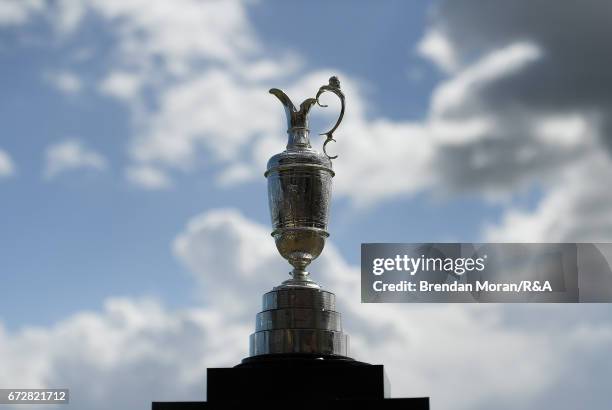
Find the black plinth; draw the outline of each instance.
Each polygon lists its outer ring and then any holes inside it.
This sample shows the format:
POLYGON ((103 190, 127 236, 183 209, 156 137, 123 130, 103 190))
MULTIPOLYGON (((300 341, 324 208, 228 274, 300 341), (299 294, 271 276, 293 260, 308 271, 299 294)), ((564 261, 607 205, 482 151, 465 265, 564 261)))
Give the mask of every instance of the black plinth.
POLYGON ((254 406, 270 409, 348 409, 363 408, 382 409, 429 410, 429 398, 389 398, 389 385, 382 365, 372 365, 347 358, 324 356, 298 355, 272 355, 246 359, 235 368, 209 368, 207 374, 208 402, 153 402, 152 410, 181 410, 242 409, 254 406))

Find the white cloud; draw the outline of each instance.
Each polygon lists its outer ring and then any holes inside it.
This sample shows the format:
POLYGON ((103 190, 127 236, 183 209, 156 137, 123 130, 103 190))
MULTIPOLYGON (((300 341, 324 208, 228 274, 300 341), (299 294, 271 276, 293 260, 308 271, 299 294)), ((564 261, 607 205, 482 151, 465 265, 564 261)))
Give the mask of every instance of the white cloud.
POLYGON ((137 74, 129 72, 114 71, 107 76, 100 85, 100 90, 105 94, 115 97, 119 99, 128 101, 133 99, 137 96, 141 86, 141 77, 137 74))
POLYGON ((149 408, 151 401, 204 400, 205 396, 204 383, 207 367, 231 366, 246 352, 245 335, 249 328, 228 321, 220 312, 202 309, 193 309, 169 312, 154 300, 134 300, 117 298, 107 300, 101 312, 88 311, 79 313, 48 327, 25 327, 15 332, 6 331, 0 325, 0 359, 3 364, 0 382, 3 386, 26 386, 30 388, 69 387, 71 405, 77 408, 90 410, 111 408, 120 409, 149 408))
POLYGON ((233 67, 241 77, 249 81, 257 82, 273 80, 293 74, 303 66, 303 60, 297 55, 291 53, 278 59, 265 59, 257 60, 244 66, 233 67))
POLYGON ((236 164, 228 168, 218 176, 218 181, 219 185, 224 186, 231 186, 244 181, 248 181, 253 179, 254 173, 253 169, 247 165, 241 164, 236 164))
POLYGON ((259 303, 260 297, 274 282, 280 282, 287 278, 290 266, 277 256, 274 242, 270 235, 271 231, 243 217, 238 211, 230 209, 220 209, 201 214, 191 219, 184 230, 178 235, 173 244, 174 254, 195 276, 200 284, 207 300, 227 313, 249 321, 252 317, 252 308, 259 303))
MULTIPOLYGON (((442 11, 437 14, 416 50, 450 75, 433 90, 429 115, 422 121, 397 121, 370 114, 360 81, 332 68, 304 72, 300 56, 292 53, 272 57, 251 27, 243 2, 197 3, 187 0, 171 5, 154 3, 143 7, 140 0, 92 2, 85 7, 106 19, 119 22, 112 26, 118 42, 113 66, 100 84, 100 91, 128 102, 134 122, 134 135, 128 145, 132 164, 126 168, 127 180, 146 189, 168 188, 173 171, 193 172, 203 166, 215 168, 219 185, 226 186, 259 178, 269 156, 283 149, 285 130, 280 104, 266 93, 269 86, 283 87, 296 103, 311 95, 332 73, 340 76, 349 104, 345 120, 337 134, 338 143, 329 148, 341 156, 336 162, 335 194, 349 197, 354 205, 368 205, 398 196, 433 190, 444 193, 473 192, 491 198, 507 198, 535 183, 556 184, 563 168, 583 160, 597 146, 602 122, 588 109, 543 110, 524 108, 521 98, 541 89, 535 85, 507 102, 507 97, 521 87, 520 80, 555 55, 542 36, 519 36, 512 32, 502 37, 472 35, 459 44, 456 23, 442 11), (517 87, 506 86, 517 81, 517 87)), ((497 238, 516 236, 502 226, 497 231, 491 226, 485 230, 497 238)), ((506 216, 513 217, 527 211, 513 208, 506 216)), ((317 111, 331 118, 333 109, 317 111)), ((82 11, 72 10, 70 16, 83 16, 82 11)), ((313 135, 313 146, 321 146, 313 135)), ((469 25, 472 31, 480 22, 469 25)))
MULTIPOLYGON (((357 81, 332 68, 303 73, 302 58, 291 51, 275 55, 267 53, 250 24, 245 6, 242 2, 198 2, 187 0, 170 4, 133 1, 93 1, 86 4, 87 9, 110 21, 118 43, 112 66, 99 86, 101 92, 126 101, 131 109, 135 133, 128 147, 133 164, 129 166, 128 178, 146 188, 168 185, 169 173, 160 178, 160 166, 167 170, 193 171, 204 165, 218 169, 217 182, 223 186, 244 182, 260 176, 270 155, 283 149, 286 137, 282 107, 267 91, 271 85, 283 87, 296 103, 312 95, 333 74, 338 74, 349 97, 349 109, 336 148, 345 162, 338 162, 337 192, 363 205, 396 195, 413 192, 426 188, 432 182, 426 166, 432 154, 432 144, 421 123, 391 121, 385 118, 369 118, 357 81), (349 186, 357 180, 367 188, 357 193, 349 186), (301 81, 289 80, 300 73, 301 81), (363 167, 363 158, 367 158, 368 165, 363 167), (349 142, 343 135, 352 135, 349 142)), ((81 6, 67 2, 55 10, 59 21, 70 20, 72 28, 84 13, 81 6)), ((331 109, 320 111, 327 119, 334 115, 331 109)), ((321 145, 313 135, 313 145, 321 145)), ((71 30, 59 28, 65 33, 71 30)))
MULTIPOLYGON (((444 305, 360 304, 359 268, 346 264, 332 244, 328 243, 321 257, 310 269, 314 279, 337 294, 345 328, 351 337, 352 353, 355 358, 376 363, 384 363, 391 380, 394 397, 429 395, 436 409, 486 408, 492 402, 505 402, 508 407, 537 408, 529 403, 562 387, 571 388, 581 376, 592 377, 587 362, 610 354, 609 343, 612 339, 612 327, 607 319, 592 322, 593 317, 574 312, 575 306, 538 306, 520 307, 505 305, 444 305)), ((226 317, 254 328, 253 313, 260 309, 260 295, 285 279, 290 266, 278 254, 269 235, 270 229, 252 222, 234 210, 215 210, 194 217, 174 242, 175 254, 196 276, 201 285, 200 290, 207 301, 225 312, 226 317)), ((605 316, 605 308, 594 309, 605 316)))
POLYGON ((192 172, 205 165, 217 170, 217 182, 224 186, 251 180, 260 174, 268 157, 284 147, 284 129, 278 103, 265 93, 270 85, 284 87, 295 101, 312 94, 332 73, 340 75, 348 98, 347 118, 337 134, 339 142, 333 147, 342 157, 334 163, 338 171, 335 181, 337 195, 348 196, 354 204, 363 205, 428 190, 446 193, 470 192, 490 198, 507 198, 535 184, 562 184, 553 178, 565 167, 584 160, 594 150, 608 148, 607 100, 601 84, 594 84, 592 79, 608 80, 609 70, 592 56, 606 55, 608 44, 597 34, 608 30, 604 5, 587 0, 582 7, 546 2, 533 6, 526 2, 483 9, 470 0, 445 3, 437 7, 416 51, 441 67, 449 77, 433 90, 429 115, 422 121, 397 121, 369 113, 360 80, 331 68, 306 72, 299 55, 289 50, 273 53, 257 37, 244 2, 201 2, 186 0, 178 2, 94 1, 85 3, 64 1, 50 12, 64 34, 75 30, 87 11, 113 23, 110 27, 118 43, 109 69, 100 85, 101 92, 126 100, 130 104, 135 131, 129 146, 132 168, 154 170, 165 177, 147 178, 156 181, 142 186, 165 185, 174 169, 192 172), (559 20, 569 24, 573 29, 558 33, 559 20), (551 19, 547 10, 555 6, 560 11, 551 19), (535 13, 548 19, 526 18, 535 13), (579 118, 571 123, 560 118, 579 118), (353 190, 356 183, 365 189, 353 190))
POLYGON ((466 138, 457 138, 454 144, 449 138, 438 139, 432 164, 437 167, 438 181, 442 191, 474 193, 492 198, 509 198, 536 186, 541 192, 541 202, 530 208, 510 206, 499 224, 488 225, 484 231, 486 238, 501 241, 609 240, 612 235, 612 210, 606 205, 610 199, 598 188, 607 184, 612 165, 608 159, 612 145, 610 135, 610 97, 601 92, 611 81, 609 61, 601 61, 598 56, 607 53, 610 26, 604 16, 611 12, 608 4, 588 0, 580 4, 545 1, 535 4, 525 1, 496 3, 495 7, 484 7, 474 0, 460 0, 441 4, 436 8, 428 33, 443 33, 445 44, 459 64, 449 79, 434 90, 429 121, 486 121, 493 126, 484 127, 466 138), (560 33, 559 26, 567 28, 560 33))
POLYGON ((532 210, 515 207, 509 209, 499 225, 490 225, 485 228, 485 236, 490 240, 496 242, 608 242, 612 236, 612 227, 608 222, 612 213, 612 194, 609 190, 601 188, 612 178, 612 163, 607 153, 600 152, 589 155, 585 160, 565 168, 556 178, 550 189, 539 204, 532 210))
MULTIPOLYGON (((284 149, 286 142, 286 126, 281 104, 267 93, 267 87, 257 82, 244 81, 225 71, 212 69, 160 91, 158 110, 149 114, 143 124, 143 132, 132 141, 131 154, 138 162, 163 164, 168 167, 184 170, 192 170, 205 162, 219 167, 218 182, 224 186, 260 177, 270 156, 284 149)), ((329 147, 343 157, 334 163, 338 171, 335 181, 337 194, 350 196, 356 203, 362 205, 407 192, 415 192, 431 184, 431 174, 426 167, 431 158, 434 141, 428 137, 428 130, 419 123, 391 121, 383 118, 369 119, 359 87, 348 75, 329 69, 304 74, 300 80, 285 89, 296 103, 313 94, 319 86, 326 83, 330 73, 339 74, 343 88, 350 97, 350 107, 338 135, 338 143, 329 147), (351 187, 357 180, 365 188, 357 191, 351 187)), ((316 110, 315 114, 331 118, 337 110, 331 108, 327 110, 316 110)), ((321 140, 314 134, 311 143, 320 150, 321 140)))
POLYGON ((169 188, 172 184, 171 179, 161 170, 152 166, 145 165, 143 166, 135 166, 129 167, 126 171, 126 178, 132 183, 143 188, 151 190, 156 190, 169 188))
MULTIPOLYGON (((109 300, 102 312, 84 312, 50 327, 27 328, 15 333, 0 332, 0 359, 7 370, 2 375, 27 386, 69 386, 79 408, 95 409, 110 405, 118 409, 141 407, 152 400, 202 400, 206 367, 234 365, 246 354, 248 335, 254 328, 253 314, 260 309, 260 295, 285 279, 290 266, 277 254, 268 228, 252 222, 233 210, 214 210, 193 218, 174 241, 175 254, 193 272, 210 309, 188 309, 172 313, 153 301, 109 300)), ((595 379, 588 364, 609 355, 612 330, 604 307, 479 305, 366 305, 359 303, 359 268, 347 264, 329 243, 320 260, 311 270, 314 278, 336 292, 347 331, 351 336, 353 357, 375 363, 384 363, 393 385, 393 397, 429 395, 437 409, 485 409, 493 402, 504 403, 506 407, 536 408, 537 399, 560 389, 579 390, 581 377, 589 378, 592 389, 606 384, 606 379, 595 379)), ((566 408, 562 402, 554 400, 549 403, 559 408, 566 408)))
POLYGON ((595 136, 598 132, 592 128, 596 122, 591 118, 576 114, 568 114, 549 117, 543 117, 537 120, 533 131, 536 137, 541 138, 545 143, 562 145, 570 147, 582 144, 595 136))
POLYGON ((24 24, 28 21, 31 15, 44 9, 44 0, 0 0, 0 26, 12 26, 24 24))
MULTIPOLYGON (((440 151, 444 151, 447 143, 456 144, 460 141, 480 141, 496 118, 476 117, 458 118, 452 116, 453 107, 463 108, 466 101, 476 100, 479 91, 488 84, 514 74, 539 57, 539 49, 529 42, 518 42, 486 56, 467 67, 454 66, 458 73, 439 86, 434 93, 430 118, 425 122, 391 120, 370 115, 358 81, 333 68, 301 73, 300 59, 292 55, 282 59, 271 60, 255 36, 244 11, 231 11, 232 23, 222 27, 226 36, 241 38, 248 33, 252 46, 248 52, 240 46, 243 41, 227 42, 229 49, 222 53, 214 53, 203 45, 176 49, 174 42, 165 40, 165 28, 156 27, 157 18, 146 19, 132 14, 133 8, 123 5, 101 12, 107 16, 120 14, 128 27, 139 27, 146 33, 143 40, 134 36, 131 29, 119 32, 120 49, 142 48, 156 50, 136 59, 129 53, 121 52, 118 68, 107 77, 101 88, 106 92, 130 100, 135 123, 135 135, 130 144, 130 155, 138 166, 163 167, 169 172, 176 170, 192 172, 205 165, 217 170, 217 182, 223 186, 249 181, 260 175, 269 156, 283 149, 285 130, 281 106, 266 92, 270 85, 283 87, 296 103, 311 95, 333 74, 339 75, 349 102, 346 118, 337 134, 339 142, 332 148, 343 157, 336 164, 335 193, 347 196, 357 205, 367 205, 400 195, 410 194, 447 185, 444 168, 436 165, 440 151), (220 65, 210 67, 194 64, 197 59, 218 59, 220 65), (153 95, 154 103, 146 110, 142 98, 153 95), (302 78, 291 86, 285 86, 296 72, 302 78), (173 64, 153 64, 157 56, 173 64), (352 189, 357 183, 364 189, 352 189), (198 66, 198 71, 188 69, 198 66)), ((179 12, 168 24, 181 33, 195 31, 189 19, 183 21, 179 12)), ((313 136, 313 145, 317 146, 317 137, 313 136)), ((331 117, 333 109, 324 114, 331 117)), ((244 7, 233 2, 232 7, 244 7)))
POLYGON ((10 156, 4 150, 0 149, 0 178, 9 177, 15 173, 15 166, 10 156))
POLYGON ((81 91, 82 87, 82 83, 78 76, 72 72, 63 70, 65 71, 50 72, 46 73, 45 77, 48 82, 53 86, 63 93, 68 94, 75 94, 81 91))
POLYGON ((94 0, 88 4, 91 9, 114 23, 120 38, 119 48, 125 61, 149 64, 152 57, 161 57, 164 68, 175 74, 189 73, 191 69, 189 64, 200 59, 235 62, 239 61, 258 47, 248 21, 245 9, 241 1, 225 1, 217 0, 202 2, 195 0, 180 0, 172 2, 152 2, 144 0, 94 0))
POLYGON ((485 87, 492 82, 503 78, 522 69, 539 58, 541 53, 537 46, 531 43, 519 42, 493 51, 460 71, 452 78, 436 88, 432 95, 432 101, 431 116, 451 116, 459 110, 464 109, 472 103, 471 99, 477 98, 481 87, 485 87))
MULTIPOLYGON (((245 6, 242 2, 198 2, 187 0, 170 4, 132 1, 92 1, 86 5, 87 9, 111 21, 117 44, 112 66, 99 86, 101 92, 123 100, 130 105, 135 133, 128 146, 132 162, 127 171, 127 178, 146 188, 167 186, 172 170, 193 172, 203 165, 217 169, 217 182, 223 186, 244 182, 261 175, 268 157, 284 148, 286 135, 281 105, 267 92, 271 85, 283 87, 296 103, 312 95, 333 73, 340 76, 349 104, 345 121, 338 133, 338 143, 333 148, 343 157, 337 164, 336 193, 350 197, 357 205, 366 205, 395 196, 428 189, 436 178, 429 169, 436 143, 427 124, 370 116, 358 81, 332 67, 304 73, 300 56, 290 52, 273 55, 267 53, 250 24, 245 6), (358 191, 351 188, 357 181, 365 188, 358 191), (302 80, 291 81, 297 73, 302 80)), ((59 21, 69 20, 72 28, 83 14, 82 6, 65 2, 55 10, 59 21)), ((333 109, 317 111, 327 118, 333 116, 333 109)), ((69 81, 63 81, 65 90, 74 89, 69 81)), ((312 139, 315 146, 321 146, 315 134, 312 139)), ((66 34, 70 29, 59 29, 66 34)))
MULTIPOLYGON (((154 300, 108 299, 102 311, 81 312, 50 326, 23 327, 15 332, 0 328, 0 359, 4 370, 0 375, 0 384, 36 387, 63 386, 70 387, 72 406, 92 410, 112 407, 118 410, 147 407, 151 401, 204 400, 205 368, 232 366, 247 354, 248 334, 254 330, 254 313, 260 309, 260 295, 285 279, 289 266, 277 253, 268 229, 231 210, 216 210, 194 217, 174 241, 175 254, 193 273, 208 307, 169 311, 154 300)), ((600 359, 611 355, 612 333, 607 307, 599 306, 575 306, 443 305, 360 304, 359 269, 346 263, 329 243, 321 257, 311 269, 314 279, 336 292, 345 327, 351 338, 353 356, 360 360, 384 364, 393 386, 393 397, 429 395, 436 409, 486 409, 493 403, 503 403, 506 408, 539 409, 538 401, 550 397, 548 404, 560 409, 573 408, 562 397, 565 390, 577 395, 588 391, 591 402, 607 403, 606 378, 593 374, 595 364, 605 373, 610 367, 600 359), (582 386, 580 380, 589 380, 588 386, 582 386)))
MULTIPOLYGON (((605 121, 593 122, 591 112, 605 106, 608 67, 596 61, 608 52, 608 36, 589 37, 584 34, 606 32, 606 14, 584 4, 498 2, 498 7, 481 8, 469 1, 453 1, 446 7, 455 8, 435 21, 446 29, 432 28, 419 49, 451 74, 434 92, 429 117, 423 122, 397 121, 369 114, 356 79, 339 72, 349 100, 346 121, 337 133, 336 192, 362 204, 433 188, 482 193, 499 190, 512 194, 518 187, 541 179, 551 189, 534 211, 513 208, 487 235, 495 240, 609 238, 609 196, 603 188, 610 180, 610 161, 604 155, 605 121), (558 31, 559 21, 549 17, 550 6, 565 16, 583 16, 598 29, 558 31), (516 22, 537 22, 517 32, 516 22), (579 121, 559 122, 569 111, 579 121), (547 17, 525 19, 524 12, 547 17), (575 142, 584 134, 590 135, 581 145, 575 142), (518 10, 519 18, 503 19, 518 10), (589 79, 600 81, 594 88, 589 79)), ((120 44, 112 70, 101 85, 103 92, 132 100, 136 135, 129 147, 135 165, 126 172, 139 174, 142 186, 165 186, 169 178, 156 166, 189 170, 196 167, 198 155, 219 167, 221 182, 240 181, 261 173, 266 158, 284 147, 284 127, 280 105, 265 93, 269 85, 285 87, 294 100, 311 95, 336 69, 306 73, 263 52, 241 2, 163 2, 106 0, 89 2, 87 7, 110 21, 120 44), (157 106, 144 114, 138 100, 140 93, 153 93, 157 106), (287 73, 305 78, 293 87, 287 73)), ((243 351, 261 290, 281 281, 289 268, 276 254, 267 229, 249 221, 234 212, 220 211, 196 217, 175 241, 175 254, 198 276, 205 297, 228 312, 232 322, 217 314, 202 325, 200 315, 186 311, 184 322, 158 306, 125 301, 100 313, 77 316, 50 328, 25 329, 17 333, 0 332, 2 361, 16 380, 42 385, 72 383, 93 399, 118 391, 126 393, 116 399, 130 409, 157 397, 132 394, 136 391, 162 389, 162 399, 187 399, 201 387, 203 368, 219 363, 209 358, 226 357, 230 365, 243 351), (222 327, 232 329, 226 339, 209 339, 206 329, 222 327), (172 382, 163 384, 158 380, 166 372, 172 375, 172 382), (136 379, 133 374, 145 374, 151 378, 136 379)), ((577 307, 431 306, 363 306, 358 303, 358 270, 346 264, 330 244, 313 268, 314 275, 339 294, 357 358, 386 363, 394 385, 394 395, 431 395, 436 408, 472 408, 507 402, 523 408, 535 397, 561 395, 582 378, 600 384, 604 377, 594 377, 587 363, 610 355, 610 322, 595 323, 590 320, 604 308, 577 307)), ((0 23, 15 24, 26 21, 30 12, 17 2, 1 2, 0 23)), ((100 165, 74 165, 76 155, 64 153, 54 174, 80 166, 105 167, 100 165)), ((83 13, 71 8, 62 26, 74 29, 83 13)), ((100 406, 92 400, 84 408, 100 406)))
POLYGON ((97 170, 104 170, 107 166, 107 161, 102 155, 84 146, 80 141, 73 139, 69 139, 51 146, 46 149, 46 160, 44 176, 48 179, 52 179, 65 172, 72 171, 79 169, 86 168, 97 170))
POLYGON ((427 32, 425 35, 417 45, 417 50, 420 55, 431 60, 441 69, 450 73, 456 70, 459 65, 453 46, 451 44, 444 34, 439 31, 434 29, 427 32))
POLYGON ((253 168, 252 159, 248 158, 241 172, 237 173, 237 154, 255 138, 266 142, 275 134, 283 136, 284 132, 271 118, 282 116, 277 105, 267 93, 267 88, 258 82, 288 75, 295 72, 300 64, 299 56, 289 53, 273 58, 262 58, 261 45, 252 29, 243 3, 239 1, 214 1, 204 2, 185 0, 169 3, 134 0, 130 1, 94 1, 88 4, 88 8, 103 18, 113 21, 112 27, 117 39, 116 51, 113 67, 100 84, 100 92, 126 101, 131 109, 135 133, 129 147, 134 163, 130 168, 142 170, 137 174, 130 170, 131 179, 147 180, 140 186, 166 185, 167 173, 164 178, 152 178, 153 170, 159 175, 159 164, 168 170, 193 170, 205 162, 221 167, 219 180, 221 184, 235 183, 250 178, 246 168, 253 168), (255 108, 260 115, 251 115, 255 108))
POLYGON ((206 148, 211 162, 235 161, 239 159, 240 149, 256 136, 273 132, 282 135, 282 128, 274 126, 280 124, 270 120, 275 115, 282 118, 282 112, 263 86, 239 83, 236 78, 224 71, 211 69, 186 81, 161 91, 159 97, 159 110, 148 117, 144 133, 136 139, 132 147, 132 154, 139 161, 160 161, 170 166, 179 168, 192 167, 196 162, 197 148, 206 148), (258 115, 246 115, 252 110, 257 110, 258 115))
POLYGON ((54 3, 47 2, 51 7, 55 7, 57 11, 54 15, 52 22, 54 26, 63 37, 74 32, 82 20, 85 14, 87 4, 91 1, 87 0, 56 0, 54 3))

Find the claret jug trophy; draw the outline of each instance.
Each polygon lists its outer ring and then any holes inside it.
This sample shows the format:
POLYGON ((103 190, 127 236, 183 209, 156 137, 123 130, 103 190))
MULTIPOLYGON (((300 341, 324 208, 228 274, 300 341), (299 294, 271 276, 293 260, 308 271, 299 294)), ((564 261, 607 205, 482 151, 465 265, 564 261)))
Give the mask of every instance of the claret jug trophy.
POLYGON ((335 295, 324 290, 309 276, 307 266, 322 253, 328 235, 328 226, 333 172, 332 157, 327 154, 326 145, 333 140, 333 133, 341 123, 344 114, 345 102, 338 78, 330 77, 329 84, 321 87, 314 98, 309 98, 302 102, 298 109, 284 92, 275 88, 269 90, 282 104, 286 113, 288 140, 286 150, 271 157, 264 175, 267 179, 269 206, 273 231, 272 235, 279 253, 292 265, 291 277, 263 297, 263 311, 257 315, 255 332, 250 338, 250 356, 274 354, 303 354, 348 356, 348 336, 342 332, 340 315, 335 309, 335 295), (309 135, 308 119, 311 108, 316 105, 323 106, 318 98, 325 92, 331 92, 339 97, 341 105, 339 117, 332 129, 322 134, 326 136, 322 153, 312 148, 309 135))
POLYGON ((334 140, 333 134, 343 119, 345 108, 345 98, 337 77, 331 77, 328 84, 320 87, 314 98, 309 98, 302 102, 298 109, 284 92, 274 88, 269 91, 283 104, 287 120, 288 143, 284 151, 271 157, 267 165, 266 176, 273 238, 280 254, 292 266, 291 277, 263 295, 263 310, 256 315, 255 332, 250 335, 248 356, 233 368, 209 368, 207 372, 207 402, 153 402, 153 410, 234 409, 256 408, 279 409, 330 409, 337 410, 363 408, 384 409, 429 410, 428 398, 389 399, 389 385, 382 365, 374 365, 349 358, 348 336, 343 332, 340 313, 336 311, 334 294, 321 288, 311 277, 307 270, 310 263, 320 255, 327 239, 333 171, 332 162, 336 157, 327 155, 327 145, 334 140), (319 99, 324 92, 334 93, 340 99, 341 109, 335 125, 326 133, 321 153, 311 146, 308 118, 311 108, 322 105, 319 99))

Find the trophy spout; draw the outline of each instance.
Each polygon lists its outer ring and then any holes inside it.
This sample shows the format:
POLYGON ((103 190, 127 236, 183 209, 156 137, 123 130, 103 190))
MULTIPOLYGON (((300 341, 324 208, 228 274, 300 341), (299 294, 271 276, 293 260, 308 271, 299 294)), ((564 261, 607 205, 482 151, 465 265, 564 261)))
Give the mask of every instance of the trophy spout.
POLYGON ((333 134, 339 126, 343 119, 345 110, 345 97, 340 88, 340 81, 336 76, 332 76, 329 80, 328 84, 320 87, 315 97, 304 100, 301 104, 298 111, 290 98, 281 90, 277 88, 270 89, 269 92, 277 97, 282 104, 285 110, 287 125, 287 131, 289 135, 287 150, 311 149, 309 137, 308 118, 312 106, 316 104, 322 107, 327 107, 327 105, 321 104, 319 100, 320 96, 326 92, 332 92, 340 99, 341 109, 335 124, 329 131, 319 134, 326 136, 322 149, 325 156, 330 159, 334 159, 338 157, 337 155, 333 156, 328 155, 326 148, 329 143, 337 141, 333 138, 333 134))
POLYGON ((314 98, 308 98, 301 103, 299 111, 295 106, 288 96, 282 90, 273 88, 268 91, 277 97, 282 104, 285 110, 287 125, 288 139, 287 150, 311 149, 309 137, 308 116, 311 108, 318 101, 314 98))

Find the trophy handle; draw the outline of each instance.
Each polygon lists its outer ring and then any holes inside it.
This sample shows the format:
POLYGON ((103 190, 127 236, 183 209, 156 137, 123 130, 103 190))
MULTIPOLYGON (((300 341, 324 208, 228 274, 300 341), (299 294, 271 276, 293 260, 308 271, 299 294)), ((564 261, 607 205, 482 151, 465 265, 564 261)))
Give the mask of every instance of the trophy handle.
POLYGON ((323 145, 323 151, 326 156, 330 159, 336 159, 339 155, 332 156, 328 155, 326 151, 326 147, 328 143, 332 141, 336 141, 333 137, 333 132, 337 129, 341 122, 343 118, 345 109, 345 97, 340 88, 340 81, 336 76, 332 76, 329 80, 329 84, 327 85, 321 86, 315 97, 317 105, 321 107, 327 107, 327 105, 320 103, 319 99, 320 95, 327 91, 331 92, 335 94, 339 97, 341 104, 341 108, 339 116, 334 126, 328 131, 320 134, 321 135, 325 135, 326 139, 323 145))

